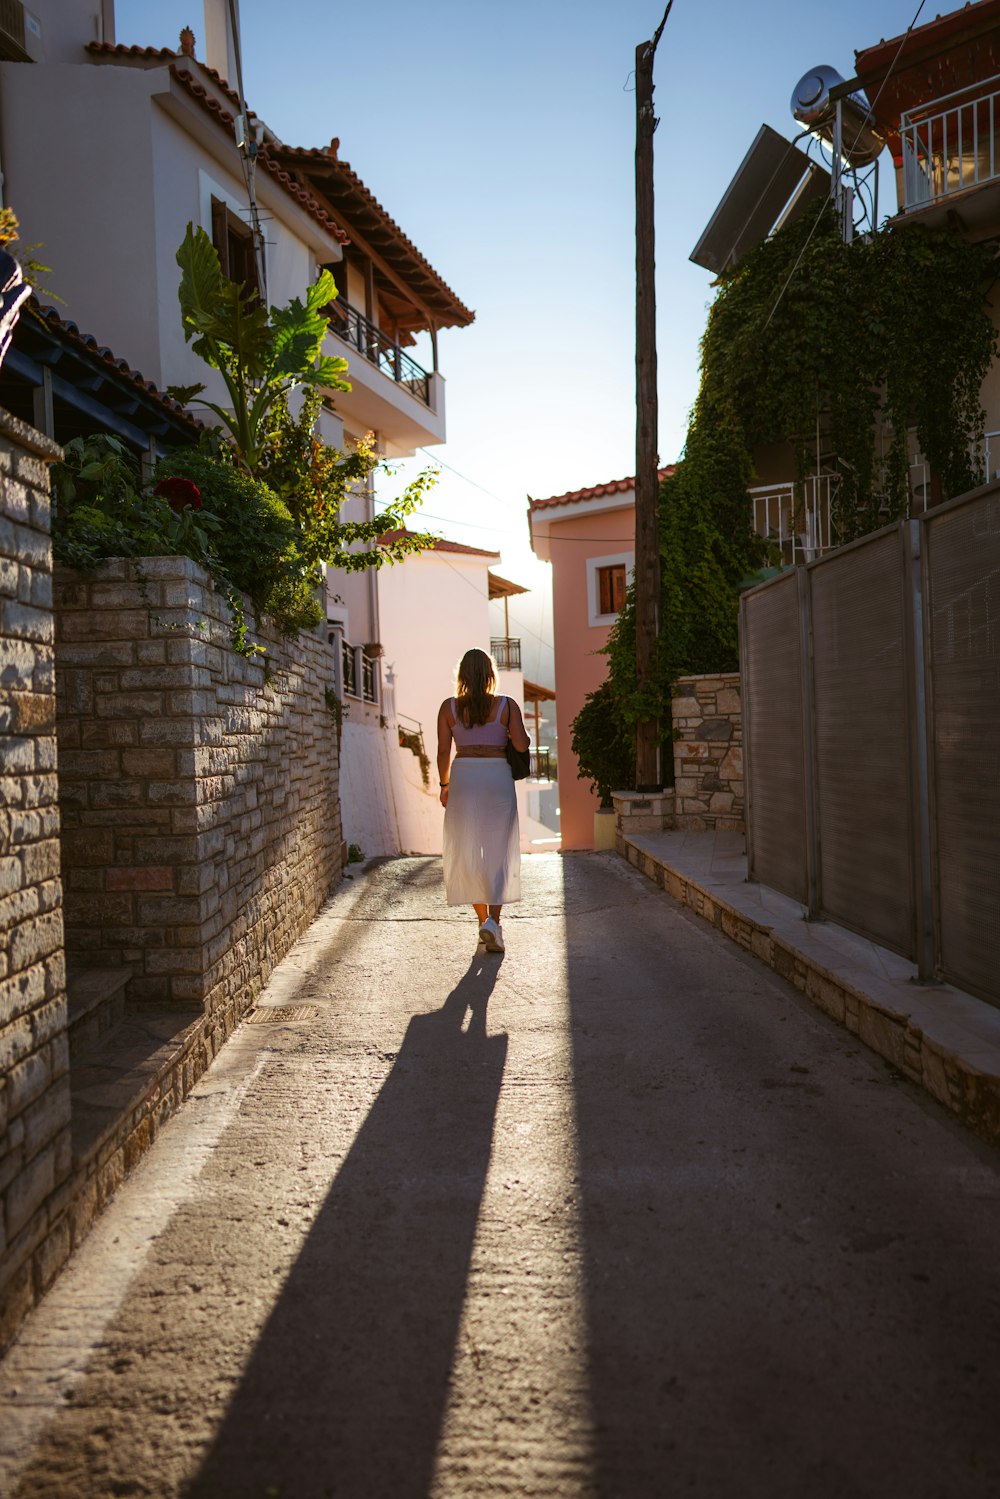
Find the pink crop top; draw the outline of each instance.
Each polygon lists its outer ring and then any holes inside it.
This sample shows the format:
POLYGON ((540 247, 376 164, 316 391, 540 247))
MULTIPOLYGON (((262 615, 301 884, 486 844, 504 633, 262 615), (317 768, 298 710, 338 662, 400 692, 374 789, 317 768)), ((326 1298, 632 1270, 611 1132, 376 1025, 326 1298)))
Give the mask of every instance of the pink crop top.
POLYGON ((453 696, 451 702, 455 720, 452 730, 453 737, 458 747, 493 747, 505 749, 508 738, 508 728, 500 719, 506 698, 502 697, 498 700, 496 716, 485 724, 469 727, 465 726, 458 714, 457 701, 453 696))

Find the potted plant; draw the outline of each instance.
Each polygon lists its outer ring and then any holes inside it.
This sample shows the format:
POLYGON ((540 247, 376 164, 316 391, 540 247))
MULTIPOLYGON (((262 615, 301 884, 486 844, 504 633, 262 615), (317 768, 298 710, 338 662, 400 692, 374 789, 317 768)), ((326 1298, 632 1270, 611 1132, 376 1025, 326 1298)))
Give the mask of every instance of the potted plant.
POLYGON ((600 797, 600 807, 595 813, 594 845, 598 850, 614 847, 615 825, 611 791, 631 786, 634 781, 634 745, 617 718, 611 684, 606 682, 594 692, 588 694, 583 707, 572 723, 572 748, 578 762, 578 778, 590 780, 593 791, 600 797))

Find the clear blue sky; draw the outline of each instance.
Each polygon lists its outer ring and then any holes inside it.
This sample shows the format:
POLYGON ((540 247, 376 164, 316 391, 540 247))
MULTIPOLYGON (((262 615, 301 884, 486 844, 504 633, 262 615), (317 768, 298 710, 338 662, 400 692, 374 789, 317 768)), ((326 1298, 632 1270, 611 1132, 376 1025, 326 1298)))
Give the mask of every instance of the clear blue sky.
MULTIPOLYGON (((629 91, 636 45, 656 30, 664 0, 369 0, 348 5, 322 0, 241 0, 246 91, 250 105, 286 142, 319 147, 338 135, 345 158, 477 318, 471 328, 442 335, 441 365, 448 382, 448 442, 440 457, 481 489, 446 471, 427 505, 438 530, 474 545, 503 546, 505 572, 544 590, 548 571, 530 560, 525 519, 526 495, 544 496, 634 473, 634 95, 629 91)), ((762 121, 791 137, 789 97, 801 74, 821 62, 853 76, 854 50, 906 31, 919 0, 845 0, 837 7, 806 0, 675 0, 656 59, 656 226, 661 460, 678 457, 696 390, 698 346, 711 293, 709 276, 687 258, 762 121)), ((174 46, 182 24, 192 24, 203 57, 201 0, 117 0, 119 41, 174 46)), ((883 213, 895 206, 888 172, 883 174, 883 213)))

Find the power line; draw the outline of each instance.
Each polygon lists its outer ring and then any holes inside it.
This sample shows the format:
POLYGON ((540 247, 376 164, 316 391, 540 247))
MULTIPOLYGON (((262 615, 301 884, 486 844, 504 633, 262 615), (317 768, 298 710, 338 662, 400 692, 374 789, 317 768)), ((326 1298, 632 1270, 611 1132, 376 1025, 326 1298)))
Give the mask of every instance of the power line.
MULTIPOLYGON (((497 528, 486 527, 474 522, 465 522, 420 510, 412 515, 413 521, 427 519, 446 525, 476 530, 488 534, 501 534, 497 528)), ((376 510, 376 516, 386 513, 386 509, 391 508, 391 504, 380 510, 376 510)))
POLYGON ((516 510, 519 508, 511 501, 503 498, 462 473, 437 455, 422 447, 417 450, 425 455, 433 462, 442 466, 470 485, 507 508, 516 510))
MULTIPOLYGON (((482 598, 481 590, 471 580, 446 558, 442 558, 448 567, 455 573, 482 598)), ((531 635, 540 642, 540 644, 548 650, 554 650, 554 642, 546 639, 523 623, 519 626, 527 633, 531 635)))

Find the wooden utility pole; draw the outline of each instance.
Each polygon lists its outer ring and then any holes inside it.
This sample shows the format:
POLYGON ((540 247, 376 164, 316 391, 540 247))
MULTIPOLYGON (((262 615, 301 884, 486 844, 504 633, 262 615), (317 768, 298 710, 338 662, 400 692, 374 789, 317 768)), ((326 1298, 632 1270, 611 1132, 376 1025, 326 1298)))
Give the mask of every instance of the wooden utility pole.
MULTIPOLYGON (((653 38, 636 47, 636 116, 635 183, 636 202, 636 390, 637 406, 635 503, 636 661, 638 686, 642 688, 652 676, 658 630, 660 589, 657 370, 655 289, 653 136, 657 123, 653 108, 653 66, 656 48, 674 0, 670 0, 653 38)), ((636 790, 657 791, 662 787, 659 746, 659 725, 655 719, 637 723, 636 790)))

